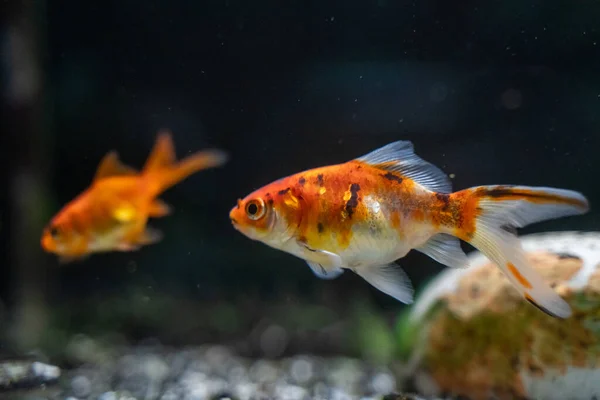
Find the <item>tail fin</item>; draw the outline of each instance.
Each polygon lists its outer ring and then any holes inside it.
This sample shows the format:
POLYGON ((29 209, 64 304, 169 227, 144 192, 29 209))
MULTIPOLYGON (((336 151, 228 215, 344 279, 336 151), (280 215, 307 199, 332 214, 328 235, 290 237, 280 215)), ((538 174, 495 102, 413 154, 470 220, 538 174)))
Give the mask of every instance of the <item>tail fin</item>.
POLYGON ((457 236, 473 245, 500 267, 511 282, 526 300, 551 316, 562 318, 570 318, 572 311, 570 307, 542 278, 539 274, 528 265, 520 242, 515 233, 515 228, 522 227, 537 222, 567 216, 583 214, 589 210, 588 200, 580 193, 568 190, 542 187, 508 186, 482 186, 472 188, 453 194, 456 198, 464 197, 464 225, 457 236))
POLYGON ((179 161, 176 158, 174 146, 170 132, 166 131, 161 131, 158 136, 152 151, 145 164, 142 171, 142 175, 151 176, 156 179, 159 187, 157 192, 162 192, 198 171, 223 165, 227 162, 228 158, 227 154, 223 151, 214 149, 201 151, 193 154, 179 161))

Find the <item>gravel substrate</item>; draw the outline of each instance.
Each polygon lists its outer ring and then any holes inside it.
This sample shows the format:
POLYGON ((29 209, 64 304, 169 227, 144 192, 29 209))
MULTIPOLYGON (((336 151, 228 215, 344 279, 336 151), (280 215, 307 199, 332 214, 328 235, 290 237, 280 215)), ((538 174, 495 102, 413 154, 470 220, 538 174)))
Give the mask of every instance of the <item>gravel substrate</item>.
POLYGON ((198 400, 222 398, 237 399, 286 399, 290 400, 317 399, 368 399, 373 398, 420 399, 416 396, 396 394, 396 380, 389 368, 373 366, 355 359, 341 357, 329 358, 301 355, 279 360, 253 360, 240 357, 224 347, 214 346, 186 349, 170 349, 158 345, 154 346, 142 346, 127 350, 116 356, 97 364, 87 363, 73 369, 60 371, 57 367, 38 364, 33 370, 32 363, 23 370, 30 371, 28 381, 20 385, 4 385, 0 398, 48 400, 68 399, 129 400, 198 400), (32 371, 37 371, 42 376, 32 377, 32 371))

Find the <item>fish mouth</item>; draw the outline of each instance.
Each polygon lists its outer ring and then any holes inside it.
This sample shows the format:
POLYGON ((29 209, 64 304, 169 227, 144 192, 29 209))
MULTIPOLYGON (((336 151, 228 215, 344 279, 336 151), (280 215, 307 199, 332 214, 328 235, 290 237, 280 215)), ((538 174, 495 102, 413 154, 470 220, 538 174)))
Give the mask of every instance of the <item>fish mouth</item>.
POLYGON ((48 235, 43 235, 40 241, 40 244, 43 249, 48 252, 53 252, 56 250, 54 245, 53 245, 52 241, 48 235))

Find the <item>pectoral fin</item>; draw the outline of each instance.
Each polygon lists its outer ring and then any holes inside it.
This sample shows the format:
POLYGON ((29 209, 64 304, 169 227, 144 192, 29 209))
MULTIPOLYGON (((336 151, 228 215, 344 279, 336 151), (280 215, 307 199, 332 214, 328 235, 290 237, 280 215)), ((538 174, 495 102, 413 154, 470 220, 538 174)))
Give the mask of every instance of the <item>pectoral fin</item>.
POLYGON ((320 264, 313 262, 307 261, 307 263, 315 275, 320 278, 330 280, 336 278, 343 273, 343 268, 333 267, 325 268, 320 264))
POLYGON ((306 254, 305 259, 309 259, 313 262, 321 265, 325 267, 334 267, 341 268, 342 260, 340 256, 334 253, 324 250, 311 248, 305 241, 297 240, 298 244, 303 248, 306 254))

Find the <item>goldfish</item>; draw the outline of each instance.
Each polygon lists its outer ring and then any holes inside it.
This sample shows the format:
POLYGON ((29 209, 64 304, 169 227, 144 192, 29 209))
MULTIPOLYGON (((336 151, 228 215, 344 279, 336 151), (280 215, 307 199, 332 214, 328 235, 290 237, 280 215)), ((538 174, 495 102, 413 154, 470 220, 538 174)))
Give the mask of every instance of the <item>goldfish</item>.
POLYGON ((228 160, 228 156, 224 151, 213 149, 198 152, 177 161, 173 142, 170 131, 161 131, 157 136, 154 146, 141 171, 135 169, 122 163, 117 152, 113 150, 105 155, 98 166, 91 185, 84 191, 60 210, 43 230, 41 241, 42 248, 47 252, 57 254, 61 263, 67 263, 84 258, 93 253, 117 251, 134 251, 143 246, 159 242, 164 235, 159 230, 147 227, 148 217, 159 218, 171 214, 172 208, 157 197, 166 190, 198 171, 223 165, 228 160))
POLYGON ((572 315, 571 307, 543 279, 527 262, 516 229, 539 221, 587 213, 589 202, 581 193, 564 189, 507 185, 477 186, 454 192, 449 177, 439 168, 416 155, 411 141, 396 141, 345 163, 310 169, 275 181, 238 200, 229 215, 233 227, 247 237, 304 260, 316 276, 323 279, 334 279, 347 270, 351 270, 379 290, 405 304, 412 304, 414 291, 411 281, 397 261, 413 249, 448 267, 468 268, 468 259, 461 247, 461 241, 471 244, 499 267, 519 293, 531 304, 553 317, 564 319, 572 315))

